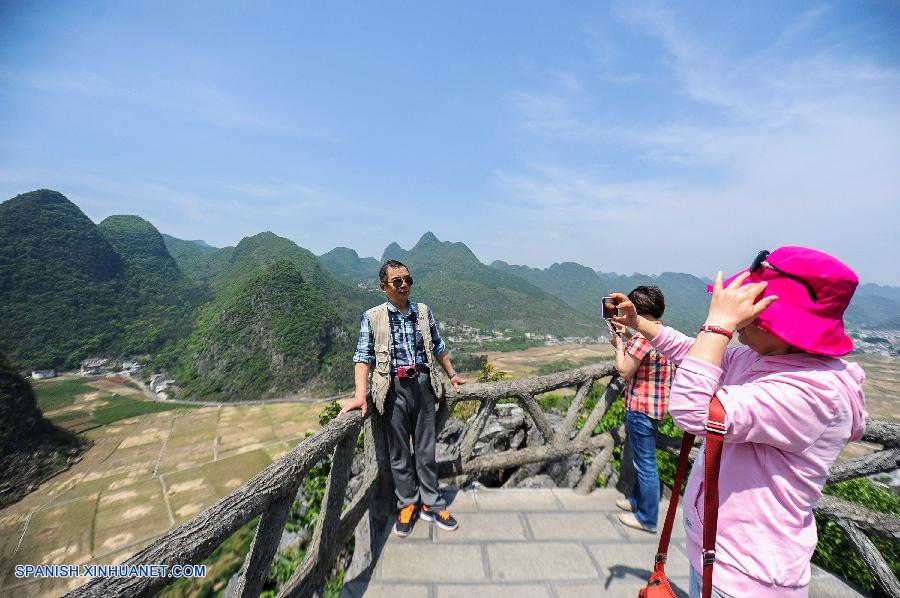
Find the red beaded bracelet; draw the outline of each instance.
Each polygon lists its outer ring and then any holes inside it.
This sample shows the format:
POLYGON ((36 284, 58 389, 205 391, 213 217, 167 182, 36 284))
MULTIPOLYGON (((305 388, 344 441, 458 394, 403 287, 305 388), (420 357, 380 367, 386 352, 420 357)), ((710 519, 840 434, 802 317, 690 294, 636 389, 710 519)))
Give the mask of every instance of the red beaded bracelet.
POLYGON ((733 332, 719 326, 709 325, 704 325, 699 328, 699 332, 710 332, 723 335, 727 337, 730 341, 733 337, 733 332))

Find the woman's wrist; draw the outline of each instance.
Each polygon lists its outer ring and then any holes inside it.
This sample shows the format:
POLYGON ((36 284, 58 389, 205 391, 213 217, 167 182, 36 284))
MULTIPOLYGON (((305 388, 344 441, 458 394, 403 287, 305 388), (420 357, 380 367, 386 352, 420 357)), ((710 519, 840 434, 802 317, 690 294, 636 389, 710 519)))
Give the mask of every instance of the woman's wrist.
POLYGON ((658 321, 650 320, 639 315, 638 318, 638 324, 636 328, 646 339, 653 339, 659 332, 661 325, 658 321))
POLYGON ((698 332, 703 333, 710 333, 717 334, 721 335, 725 337, 730 341, 733 337, 734 329, 713 324, 705 324, 700 327, 698 332))
POLYGON ((715 326, 724 328, 733 332, 737 330, 739 323, 735 321, 733 317, 723 314, 710 313, 704 323, 704 326, 715 326))

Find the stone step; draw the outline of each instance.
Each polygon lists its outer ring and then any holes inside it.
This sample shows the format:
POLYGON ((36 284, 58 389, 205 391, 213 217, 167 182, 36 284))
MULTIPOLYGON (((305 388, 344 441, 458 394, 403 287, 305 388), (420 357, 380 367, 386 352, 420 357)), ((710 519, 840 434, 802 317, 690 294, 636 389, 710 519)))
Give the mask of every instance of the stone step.
MULTIPOLYGON (((345 597, 497 598, 510 597, 580 598, 587 595, 636 596, 649 577, 660 536, 625 527, 616 518, 621 511, 614 504, 622 495, 611 489, 598 489, 583 497, 568 489, 482 489, 460 493, 448 488, 449 508, 461 525, 454 533, 441 530, 432 523, 419 520, 407 539, 389 534, 369 582, 348 580, 341 595, 345 597)), ((667 570, 677 595, 687 597, 689 563, 683 546, 684 534, 679 511, 669 550, 667 570)), ((828 598, 846 598, 862 595, 825 571, 815 568, 809 596, 828 598)), ((661 522, 668 505, 665 500, 660 506, 661 522)))

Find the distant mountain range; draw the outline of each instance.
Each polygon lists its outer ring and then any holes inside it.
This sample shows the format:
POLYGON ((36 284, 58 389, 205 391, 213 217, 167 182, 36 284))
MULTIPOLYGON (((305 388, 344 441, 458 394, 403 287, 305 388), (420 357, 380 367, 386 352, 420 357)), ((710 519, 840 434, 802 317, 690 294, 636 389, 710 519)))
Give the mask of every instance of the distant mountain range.
MULTIPOLYGON (((458 297, 467 293, 464 282, 472 279, 489 288, 495 289, 505 286, 529 294, 535 291, 521 287, 520 279, 555 297, 582 316, 593 322, 599 319, 599 299, 612 292, 627 293, 639 285, 655 285, 661 289, 666 299, 666 310, 662 320, 687 333, 694 331, 704 322, 709 304, 708 284, 712 282, 690 274, 667 272, 657 275, 635 273, 630 275, 598 271, 574 262, 557 263, 543 269, 511 264, 497 259, 488 267, 513 276, 501 278, 487 273, 484 266, 464 243, 441 242, 428 231, 409 252, 392 242, 385 250, 381 260, 397 259, 409 265, 415 279, 423 278, 423 285, 414 292, 430 297, 436 293, 438 303, 446 303, 451 319, 456 319, 461 310, 455 309, 458 297), (437 285, 431 282, 437 278, 441 280, 437 285), (454 275, 440 277, 441 273, 454 275)), ((869 283, 859 285, 845 318, 848 328, 900 330, 900 288, 869 283)), ((320 261, 336 276, 364 284, 375 285, 380 262, 374 258, 360 258, 355 251, 341 247, 320 256, 320 261)), ((538 319, 526 319, 525 329, 542 333, 546 328, 537 324, 538 319)), ((462 312, 460 321, 474 325, 476 314, 468 313, 470 303, 462 312)))
POLYGON ((502 261, 494 261, 492 267, 514 274, 557 296, 583 314, 598 317, 600 298, 613 292, 627 293, 639 285, 657 285, 665 296, 666 308, 662 320, 685 332, 695 330, 704 322, 709 303, 706 281, 689 274, 665 272, 657 276, 639 274, 623 275, 612 273, 597 272, 585 266, 570 262, 555 264, 545 269, 530 268, 526 266, 510 265, 502 261))
POLYGON ((485 330, 512 330, 554 334, 562 336, 595 336, 601 331, 601 321, 578 312, 557 297, 521 278, 492 268, 480 262, 467 246, 462 243, 441 242, 430 232, 423 235, 414 247, 407 252, 394 242, 385 249, 381 260, 398 259, 408 266, 416 282, 412 295, 418 300, 428 303, 440 319, 455 323, 463 323, 485 330))
MULTIPOLYGON (((294 390, 329 392, 353 386, 350 360, 362 311, 385 300, 376 283, 380 262, 391 257, 407 263, 415 280, 413 299, 430 304, 439 320, 488 330, 546 333, 562 336, 595 336, 605 331, 597 312, 600 297, 614 290, 625 292, 642 283, 661 287, 668 303, 664 319, 684 331, 694 331, 704 319, 708 302, 705 281, 689 274, 629 275, 599 272, 571 261, 541 269, 497 261, 487 266, 463 243, 442 242, 429 231, 409 251, 392 242, 379 259, 360 257, 354 250, 341 246, 318 257, 291 241, 266 231, 244 239, 234 247, 214 248, 202 241, 187 241, 159 233, 150 223, 136 216, 110 216, 97 226, 59 192, 41 189, 0 203, 0 319, 5 325, 0 348, 17 370, 71 366, 90 356, 124 357, 147 354, 174 374, 189 396, 231 399, 271 396, 294 390)), ((846 315, 850 326, 900 329, 900 288, 863 284, 846 315)))

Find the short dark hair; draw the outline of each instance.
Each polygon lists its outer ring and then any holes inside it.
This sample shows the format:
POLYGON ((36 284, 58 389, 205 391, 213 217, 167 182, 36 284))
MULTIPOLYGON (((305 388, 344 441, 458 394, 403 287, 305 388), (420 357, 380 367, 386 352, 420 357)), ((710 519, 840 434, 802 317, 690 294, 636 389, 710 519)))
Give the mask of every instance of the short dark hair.
POLYGON ((628 294, 628 298, 634 304, 639 315, 649 315, 656 319, 660 319, 664 313, 665 307, 665 302, 663 294, 657 286, 638 286, 628 294))
POLYGON ((409 268, 404 264, 397 260, 389 259, 384 262, 381 266, 379 270, 379 278, 380 282, 387 282, 387 272, 389 268, 405 268, 409 268))

